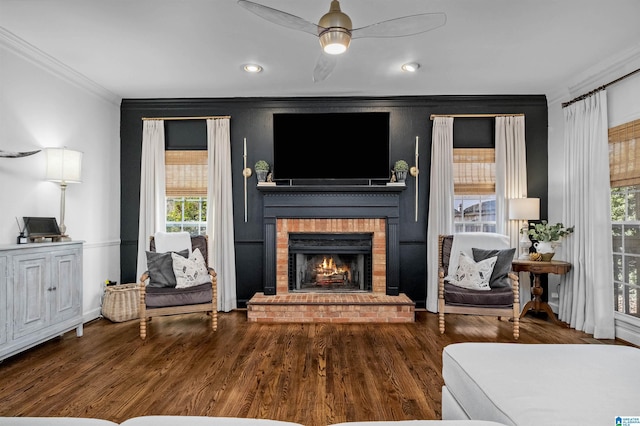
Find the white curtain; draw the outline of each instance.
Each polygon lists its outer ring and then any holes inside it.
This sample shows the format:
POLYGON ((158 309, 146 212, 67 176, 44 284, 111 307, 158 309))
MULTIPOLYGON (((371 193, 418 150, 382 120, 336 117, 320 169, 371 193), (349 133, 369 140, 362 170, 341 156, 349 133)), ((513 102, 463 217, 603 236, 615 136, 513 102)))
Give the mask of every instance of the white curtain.
POLYGON ((508 220, 507 204, 509 198, 527 198, 527 176, 525 130, 525 116, 498 116, 495 121, 496 187, 496 233, 508 235, 512 247, 518 247, 520 237, 518 232, 523 223, 508 220))
MULTIPOLYGON (((509 236, 511 247, 516 247, 516 257, 519 251, 520 230, 523 224, 521 221, 508 220, 508 199, 515 198, 527 198, 527 175, 525 129, 525 116, 498 116, 495 120, 496 204, 496 232, 509 236)), ((528 273, 520 273, 520 300, 521 306, 531 299, 530 290, 531 285, 528 273)))
POLYGON ((613 339, 615 335, 613 308, 614 304, 610 200, 607 107, 606 91, 602 90, 586 99, 574 103, 564 109, 564 150, 565 172, 563 195, 563 225, 575 227, 574 233, 564 239, 561 249, 565 257, 572 265, 572 270, 561 278, 559 297, 559 318, 574 328, 593 334, 594 338, 613 339))
POLYGON ((453 234, 453 218, 454 193, 453 170, 453 117, 435 117, 433 122, 432 139, 430 184, 427 241, 427 293, 426 306, 428 311, 437 313, 438 305, 438 235, 453 234))
POLYGON ((209 250, 210 256, 209 263, 215 270, 217 274, 218 290, 218 310, 228 312, 237 308, 234 235, 232 188, 231 150, 230 139, 230 121, 227 117, 223 119, 207 119, 208 161, 207 230, 209 237, 209 250))
POLYGON ((146 257, 146 250, 148 250, 149 238, 157 232, 166 230, 165 170, 165 145, 164 120, 144 120, 143 126, 141 165, 139 227, 138 241, 137 279, 147 270, 146 257))

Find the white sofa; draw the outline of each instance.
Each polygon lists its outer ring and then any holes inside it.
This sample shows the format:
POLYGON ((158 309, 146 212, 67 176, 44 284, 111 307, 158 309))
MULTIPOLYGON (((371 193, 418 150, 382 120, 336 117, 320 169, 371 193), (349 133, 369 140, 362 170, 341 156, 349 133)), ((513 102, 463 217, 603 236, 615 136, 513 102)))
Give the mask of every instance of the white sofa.
MULTIPOLYGON (((296 423, 273 420, 221 417, 187 416, 142 416, 126 420, 119 425, 124 426, 174 426, 178 425, 187 426, 302 426, 296 423)), ((119 424, 107 420, 84 418, 54 417, 0 417, 0 426, 113 426, 119 424)), ((381 421, 340 423, 332 426, 504 426, 494 422, 476 421, 409 420, 411 421, 381 421)))
POLYGON ((443 364, 442 419, 473 419, 494 421, 507 425, 525 426, 530 425, 616 425, 615 419, 620 416, 640 416, 640 349, 617 345, 593 344, 526 344, 504 343, 459 343, 446 346, 443 351, 443 364))

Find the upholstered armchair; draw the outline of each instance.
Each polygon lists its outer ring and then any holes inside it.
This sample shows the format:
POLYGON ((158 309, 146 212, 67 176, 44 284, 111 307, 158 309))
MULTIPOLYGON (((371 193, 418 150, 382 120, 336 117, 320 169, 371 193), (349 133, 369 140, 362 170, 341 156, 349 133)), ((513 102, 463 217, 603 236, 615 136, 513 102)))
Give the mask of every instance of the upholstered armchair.
POLYGON ((439 278, 438 295, 439 329, 441 333, 445 333, 445 315, 450 313, 457 314, 484 315, 510 318, 513 323, 513 337, 518 340, 520 307, 519 298, 519 277, 511 271, 511 265, 515 252, 515 248, 510 248, 508 237, 500 234, 476 232, 439 236, 439 278))
POLYGON ((147 264, 149 269, 140 277, 139 305, 140 321, 140 337, 145 340, 147 332, 147 321, 153 317, 201 312, 207 312, 211 317, 211 326, 213 331, 217 330, 217 276, 215 271, 208 266, 208 236, 191 236, 187 233, 158 233, 150 238, 150 249, 147 253, 147 264))

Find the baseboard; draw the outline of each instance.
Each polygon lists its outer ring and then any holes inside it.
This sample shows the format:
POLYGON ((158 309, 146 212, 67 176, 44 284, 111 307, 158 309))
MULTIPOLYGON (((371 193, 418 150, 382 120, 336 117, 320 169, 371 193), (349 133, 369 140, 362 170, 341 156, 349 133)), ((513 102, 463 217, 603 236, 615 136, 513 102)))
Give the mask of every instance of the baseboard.
POLYGON ((615 313, 615 337, 635 345, 640 346, 640 319, 626 315, 615 313))

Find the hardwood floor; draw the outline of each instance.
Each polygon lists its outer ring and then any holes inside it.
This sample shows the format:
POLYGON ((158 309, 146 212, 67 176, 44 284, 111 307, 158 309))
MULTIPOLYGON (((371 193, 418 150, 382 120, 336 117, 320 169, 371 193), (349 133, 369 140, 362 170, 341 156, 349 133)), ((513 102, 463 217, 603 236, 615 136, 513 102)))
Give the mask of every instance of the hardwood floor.
MULTIPOLYGON (((316 426, 348 421, 429 419, 441 419, 442 350, 447 344, 468 341, 513 342, 511 323, 491 317, 447 315, 447 334, 439 335, 436 315, 422 311, 416 312, 416 322, 407 324, 264 324, 247 322, 245 310, 219 314, 218 332, 211 332, 206 314, 153 318, 145 342, 138 337, 138 322, 115 323, 102 319, 87 324, 82 339, 70 333, 6 360, 0 364, 0 416, 64 416, 101 418, 119 422, 132 417, 153 414, 223 416, 275 419, 316 426)), ((519 344, 558 343, 592 343, 625 344, 621 341, 597 341, 587 334, 560 327, 547 320, 529 314, 521 322, 519 344)))

